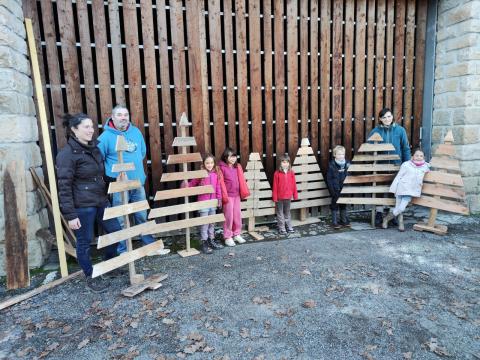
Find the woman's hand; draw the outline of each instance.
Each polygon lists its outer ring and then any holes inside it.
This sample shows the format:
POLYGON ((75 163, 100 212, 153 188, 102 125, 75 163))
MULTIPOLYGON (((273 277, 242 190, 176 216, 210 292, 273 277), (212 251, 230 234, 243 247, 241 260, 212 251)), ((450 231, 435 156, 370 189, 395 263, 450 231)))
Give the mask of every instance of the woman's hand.
POLYGON ((79 218, 78 218, 68 221, 68 226, 69 224, 70 229, 75 230, 77 230, 81 228, 81 224, 79 218))

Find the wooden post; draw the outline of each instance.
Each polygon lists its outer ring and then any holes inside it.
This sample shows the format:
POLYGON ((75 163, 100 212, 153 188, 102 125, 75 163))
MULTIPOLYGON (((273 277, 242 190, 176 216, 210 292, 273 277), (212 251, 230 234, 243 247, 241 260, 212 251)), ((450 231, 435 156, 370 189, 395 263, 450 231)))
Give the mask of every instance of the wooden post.
MULTIPOLYGON (((301 221, 305 221, 307 217, 307 208, 301 208, 300 211, 299 216, 299 220, 301 221)), ((310 146, 310 144, 308 138, 303 138, 301 141, 301 147, 306 148, 310 146)), ((307 155, 309 154, 305 153, 300 156, 304 159, 305 159, 309 156, 307 155)), ((304 180, 303 184, 305 187, 305 189, 308 185, 306 184, 309 182, 305 181, 304 180)))
MULTIPOLYGON (((186 242, 186 253, 191 253, 190 234, 190 229, 188 226, 185 230, 186 242)), ((180 121, 180 133, 182 137, 186 137, 187 135, 186 128, 185 124, 182 124, 182 121, 180 121)), ((187 147, 182 145, 180 154, 187 154, 187 147)), ((187 162, 182 164, 182 169, 184 172, 188 171, 188 166, 187 162)), ((187 207, 188 207, 189 200, 188 196, 184 196, 184 202, 187 207)), ((187 210, 185 213, 185 220, 189 220, 189 213, 187 210)))
POLYGON ((41 131, 45 148, 45 156, 51 196, 55 231, 61 273, 62 277, 68 276, 68 271, 63 236, 63 231, 60 216, 60 212, 54 167, 50 139, 50 131, 47 119, 44 99, 43 94, 39 67, 31 19, 25 18, 27 36, 31 62, 32 71, 35 87, 35 93, 38 104, 38 115, 41 127, 41 131))
POLYGON ((4 178, 4 199, 5 221, 5 249, 6 263, 7 289, 14 289, 26 287, 30 285, 28 262, 27 218, 26 201, 25 168, 23 160, 11 161, 7 166, 4 178))

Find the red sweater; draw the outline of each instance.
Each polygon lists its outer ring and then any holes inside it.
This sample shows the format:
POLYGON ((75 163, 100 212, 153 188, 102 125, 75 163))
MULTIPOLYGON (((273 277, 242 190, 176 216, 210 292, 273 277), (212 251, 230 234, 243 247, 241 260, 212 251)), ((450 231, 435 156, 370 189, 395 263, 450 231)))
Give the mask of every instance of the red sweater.
POLYGON ((274 174, 273 187, 273 201, 276 202, 279 200, 291 200, 292 198, 297 201, 298 197, 296 182, 294 172, 290 170, 286 173, 282 171, 277 170, 274 174))

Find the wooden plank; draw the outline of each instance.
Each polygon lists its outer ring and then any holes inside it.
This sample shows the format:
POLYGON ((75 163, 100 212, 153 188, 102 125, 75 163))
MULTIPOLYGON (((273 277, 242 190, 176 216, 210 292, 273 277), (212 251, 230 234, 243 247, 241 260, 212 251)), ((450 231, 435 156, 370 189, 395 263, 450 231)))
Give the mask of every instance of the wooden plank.
POLYGON ((383 175, 367 175, 347 176, 344 183, 345 184, 353 184, 379 182, 389 182, 393 180, 395 176, 395 174, 391 174, 385 175, 381 174, 383 175))
POLYGON ((296 176, 296 178, 297 184, 304 181, 314 181, 323 180, 323 176, 322 173, 314 173, 310 174, 300 174, 296 176))
POLYGON ((256 199, 261 198, 271 198, 272 196, 272 190, 268 189, 266 190, 257 190, 253 193, 250 195, 249 199, 252 198, 256 199))
POLYGON ((431 160, 430 164, 432 168, 438 169, 442 169, 452 171, 461 171, 460 167, 460 163, 458 160, 454 159, 447 158, 433 157, 431 160))
POLYGON ((220 222, 223 222, 225 219, 223 214, 214 214, 216 215, 211 215, 203 217, 199 217, 183 220, 179 220, 166 223, 160 223, 155 226, 150 232, 145 234, 145 235, 149 234, 153 234, 171 231, 176 230, 183 229, 191 227, 220 222))
POLYGON ((310 147, 300 147, 297 152, 297 156, 306 155, 313 155, 313 149, 310 147))
POLYGON ((264 240, 264 236, 263 236, 257 232, 253 231, 250 231, 249 234, 251 236, 255 239, 253 240, 259 241, 264 240))
POLYGON ((209 185, 200 186, 187 188, 174 189, 168 190, 158 191, 155 196, 154 201, 167 200, 180 197, 200 195, 201 194, 209 194, 214 192, 213 186, 209 185))
POLYGON ((329 121, 330 115, 330 76, 331 72, 330 65, 330 57, 331 51, 330 36, 331 0, 327 0, 321 2, 320 45, 320 89, 321 95, 320 138, 320 161, 321 167, 325 169, 328 167, 330 143, 330 125, 329 121))
POLYGON ((240 149, 240 155, 243 167, 246 164, 249 152, 249 141, 247 141, 250 137, 248 122, 249 118, 249 108, 247 86, 248 73, 247 62, 247 50, 246 27, 245 0, 235 0, 236 41, 237 73, 237 91, 238 109, 239 137, 243 141, 239 141, 240 149))
POLYGON ((220 2, 216 0, 208 0, 208 17, 209 21, 210 49, 211 76, 212 110, 215 146, 214 150, 216 154, 222 153, 225 148, 225 116, 224 101, 223 78, 222 47, 222 34, 220 10, 220 2))
POLYGON ((389 192, 390 186, 385 186, 378 185, 374 186, 344 186, 341 192, 341 194, 362 194, 381 193, 387 193, 389 192))
POLYGON ((353 65, 354 57, 353 59, 354 43, 354 25, 355 3, 352 1, 346 1, 345 6, 345 23, 344 46, 344 74, 345 72, 344 81, 344 113, 343 117, 344 119, 343 144, 346 150, 346 157, 351 160, 353 139, 352 129, 353 107, 353 93, 354 69, 353 65))
POLYGON ((323 190, 300 191, 298 194, 298 198, 299 200, 308 199, 313 199, 319 197, 329 197, 330 195, 328 190, 327 189, 323 189, 323 190))
POLYGON ((176 173, 163 173, 160 181, 163 182, 194 179, 199 178, 204 178, 208 176, 208 173, 204 170, 198 170, 194 171, 188 171, 176 173))
POLYGON ((319 172, 321 171, 319 165, 317 164, 306 164, 302 165, 294 165, 292 168, 292 169, 295 173, 308 172, 319 172))
POLYGON ((332 42, 332 93, 332 130, 331 134, 332 138, 332 147, 338 144, 342 144, 342 128, 343 102, 342 104, 343 93, 342 89, 343 83, 343 63, 342 59, 343 51, 343 0, 333 0, 333 25, 332 29, 333 33, 332 42))
POLYGON ((105 17, 104 0, 92 0, 93 29, 95 41, 95 51, 96 67, 99 91, 100 105, 100 118, 105 118, 111 114, 112 106, 111 77, 110 79, 109 59, 107 39, 105 28, 106 21, 105 17))
POLYGON ((254 152, 263 153, 263 133, 262 124, 263 110, 262 103, 263 99, 261 87, 262 87, 261 60, 261 38, 260 15, 260 8, 261 2, 254 0, 248 0, 249 55, 250 73, 250 103, 249 103, 251 111, 250 118, 252 125, 252 148, 254 152))
MULTIPOLYGON (((386 24, 386 36, 385 47, 386 51, 385 70, 385 106, 395 111, 396 107, 392 107, 392 93, 393 69, 394 37, 394 26, 396 31, 395 10, 395 0, 387 0, 386 5, 386 13, 387 17, 386 24)), ((395 52, 395 60, 397 60, 397 55, 395 52)), ((395 116, 394 119, 398 119, 395 116)))
POLYGON ((353 162, 366 162, 383 161, 398 160, 401 158, 396 154, 386 154, 370 155, 366 155, 359 154, 355 155, 352 161, 353 162))
POLYGON ((27 216, 25 165, 22 159, 9 162, 4 173, 3 188, 4 199, 3 199, 5 230, 5 260, 6 286, 8 290, 22 288, 30 286, 30 278, 28 262, 27 216))
POLYGON ((355 134, 354 141, 354 150, 357 151, 364 139, 362 135, 364 133, 365 115, 365 109, 364 100, 365 92, 364 88, 366 84, 365 81, 365 60, 366 48, 365 44, 366 28, 366 0, 357 0, 355 34, 356 41, 355 42, 355 89, 355 97, 354 101, 355 113, 354 130, 355 134))
POLYGON ((270 199, 266 200, 262 200, 257 198, 248 198, 248 199, 241 202, 241 204, 242 208, 247 209, 245 208, 259 209, 269 207, 274 207, 275 203, 270 199))
POLYGON ((147 199, 143 201, 140 201, 132 203, 129 203, 113 207, 106 208, 104 214, 103 220, 106 220, 122 216, 131 214, 133 213, 150 209, 147 199))
POLYGON ((204 209, 215 208, 218 206, 218 199, 212 199, 208 200, 176 205, 169 206, 152 209, 149 213, 148 217, 149 219, 178 214, 183 214, 183 213, 195 211, 204 209))
POLYGON ((448 230, 448 227, 444 225, 436 224, 433 226, 429 226, 428 224, 424 223, 413 224, 413 229, 417 231, 426 231, 434 233, 438 235, 443 235, 447 234, 448 230))
POLYGON ((120 104, 126 104, 125 90, 124 69, 122 49, 121 30, 119 12, 119 5, 118 0, 110 0, 108 3, 108 14, 110 29, 110 39, 112 55, 115 95, 116 102, 120 104))
POLYGON ((319 26, 319 17, 318 0, 311 0, 310 3, 310 68, 309 66, 310 74, 310 119, 311 123, 310 128, 312 144, 312 149, 316 155, 318 152, 319 137, 318 139, 319 130, 318 91, 319 84, 318 61, 319 38, 318 34, 319 26))
POLYGON ((369 134, 374 124, 374 120, 376 115, 374 106, 375 100, 374 93, 375 69, 374 65, 375 61, 375 22, 376 24, 375 13, 376 7, 375 0, 368 0, 367 27, 367 60, 366 69, 367 73, 366 92, 366 109, 365 134, 369 134))
POLYGON ((407 134, 411 139, 412 119, 413 91, 414 60, 415 38, 415 31, 413 30, 415 27, 415 0, 407 0, 407 18, 406 22, 405 55, 405 98, 404 121, 405 125, 409 124, 409 130, 407 134))
POLYGON ((275 213, 275 208, 273 207, 269 208, 261 209, 255 209, 253 212, 255 217, 266 216, 270 215, 274 215, 275 213))
MULTIPOLYGON (((228 127, 228 142, 229 146, 235 149, 237 148, 236 129, 236 121, 237 115, 235 107, 235 63, 233 49, 234 40, 233 37, 232 1, 233 0, 224 0, 224 14, 223 18, 224 22, 225 56, 226 89, 227 101, 226 99, 228 127)), ((267 53, 266 48, 265 51, 267 53)))
POLYGON ((275 150, 276 154, 285 154, 285 72, 284 49, 284 22, 283 18, 284 14, 284 5, 283 1, 274 1, 274 51, 275 87, 275 135, 276 145, 275 150))
POLYGON ((315 156, 311 155, 312 156, 297 156, 294 160, 293 164, 295 165, 310 164, 317 164, 318 166, 317 160, 315 156))
POLYGON ((305 190, 309 190, 322 189, 327 187, 325 182, 323 181, 315 181, 317 182, 298 183, 297 186, 297 190, 300 192, 305 190))
POLYGON ((295 201, 291 203, 291 207, 290 207, 292 210, 295 209, 307 208, 312 207, 329 205, 331 203, 331 199, 329 198, 322 198, 324 199, 305 200, 295 201))
POLYGON ((395 205, 395 199, 393 198, 375 198, 363 197, 365 198, 340 197, 337 201, 338 204, 362 205, 370 205, 387 206, 391 206, 395 205))
POLYGON ((193 162, 202 162, 202 158, 201 154, 197 152, 198 153, 177 154, 173 154, 169 155, 167 161, 167 165, 178 164, 188 163, 193 162))
POLYGON ((348 172, 383 172, 387 171, 394 172, 398 171, 400 169, 400 165, 386 164, 353 164, 348 168, 348 172))
POLYGON ((426 23, 428 2, 423 1, 418 2, 416 18, 417 20, 415 36, 415 56, 414 99, 414 108, 413 131, 411 143, 414 147, 420 145, 420 129, 422 124, 423 112, 424 75, 425 58, 426 23))
POLYGON ((298 34, 297 13, 298 5, 297 0, 288 0, 287 5, 287 70, 288 112, 287 118, 288 120, 288 152, 292 158, 298 145, 298 79, 298 57, 297 59, 298 44, 297 40, 298 34))
POLYGON ((111 233, 103 235, 98 237, 97 247, 98 249, 135 237, 133 236, 141 235, 147 231, 153 226, 156 225, 155 221, 149 221, 144 223, 136 225, 111 233))
POLYGON ((267 180, 267 176, 266 176, 265 172, 258 170, 252 170, 244 173, 244 176, 246 180, 267 180))
POLYGON ((451 174, 443 172, 437 171, 431 171, 427 173, 426 173, 424 177, 424 182, 429 182, 442 184, 446 185, 450 185, 454 186, 463 187, 464 185, 462 177, 458 174, 451 174))
POLYGON ((123 296, 129 297, 133 297, 137 295, 147 289, 155 290, 161 287, 163 285, 159 282, 166 279, 169 276, 165 274, 157 274, 147 278, 141 282, 133 285, 121 291, 123 296))
POLYGON ((135 164, 133 163, 118 163, 112 165, 112 172, 124 172, 131 171, 135 170, 135 164))
POLYGON ((439 155, 454 156, 455 154, 455 149, 452 145, 448 144, 439 144, 434 152, 434 153, 437 157, 439 155))
MULTIPOLYGON (((300 109, 301 129, 300 133, 302 139, 309 135, 309 129, 308 122, 309 118, 308 109, 309 95, 308 91, 309 69, 309 63, 308 55, 309 49, 309 28, 309 1, 300 1, 300 23, 299 34, 300 42, 299 40, 300 63, 299 69, 300 75, 300 109)), ((309 57, 313 57, 311 53, 309 57)), ((319 25, 316 22, 315 25, 319 25)))
POLYGON ((424 183, 422 187, 422 194, 426 194, 430 195, 446 197, 462 200, 465 200, 465 196, 466 196, 465 192, 462 188, 456 189, 458 188, 453 188, 440 184, 434 184, 424 183))
POLYGON ((384 83, 385 53, 384 51, 385 47, 385 30, 386 0, 377 0, 377 9, 376 16, 377 14, 376 27, 376 41, 375 64, 376 73, 375 78, 375 114, 378 114, 384 106, 384 83))
MULTIPOLYGON (((396 2, 395 11, 395 48, 394 89, 394 119, 398 121, 402 119, 403 110, 404 84, 404 71, 405 27, 406 1, 396 2)), ((410 119, 404 119, 403 125, 408 135, 411 133, 411 123, 410 119)))
POLYGON ((197 146, 196 141, 194 137, 175 137, 175 138, 172 145, 173 147, 188 146, 197 146))
POLYGON ((423 195, 419 198, 413 198, 411 203, 418 205, 436 209, 451 212, 457 213, 465 215, 469 215, 469 209, 464 205, 460 203, 443 199, 440 199, 428 196, 423 195))
POLYGON ((108 190, 108 194, 115 193, 132 190, 133 189, 141 188, 142 186, 139 180, 127 180, 125 181, 120 181, 110 182, 108 190))
POLYGON ((162 240, 157 240, 157 241, 134 250, 120 254, 120 255, 109 260, 98 263, 93 265, 93 269, 92 278, 94 278, 104 274, 117 268, 121 267, 137 260, 164 247, 162 240))
POLYGON ((358 150, 358 152, 374 152, 391 151, 395 151, 395 149, 393 145, 388 143, 380 144, 373 144, 363 143, 358 150))

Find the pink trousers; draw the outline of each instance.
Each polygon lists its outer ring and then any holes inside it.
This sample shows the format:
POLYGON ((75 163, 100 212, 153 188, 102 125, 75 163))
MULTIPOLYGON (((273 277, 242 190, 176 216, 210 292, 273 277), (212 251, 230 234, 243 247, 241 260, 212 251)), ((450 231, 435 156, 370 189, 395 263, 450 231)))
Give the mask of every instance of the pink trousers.
POLYGON ((242 222, 241 215, 240 196, 232 197, 229 196, 229 200, 227 204, 223 205, 223 209, 225 220, 223 227, 223 233, 224 239, 232 238, 232 237, 241 234, 242 222))

